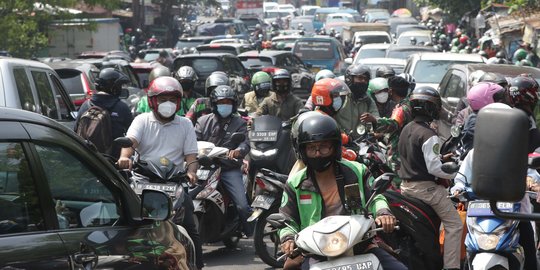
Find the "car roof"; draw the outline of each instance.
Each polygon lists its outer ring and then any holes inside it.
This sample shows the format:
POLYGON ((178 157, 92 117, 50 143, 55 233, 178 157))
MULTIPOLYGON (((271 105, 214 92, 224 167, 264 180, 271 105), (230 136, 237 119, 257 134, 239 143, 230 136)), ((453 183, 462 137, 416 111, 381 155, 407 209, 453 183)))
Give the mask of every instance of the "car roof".
POLYGON ((133 68, 133 69, 137 70, 144 69, 153 69, 155 66, 156 65, 149 62, 145 62, 139 63, 131 62, 130 64, 133 68))
MULTIPOLYGON (((408 51, 413 50, 431 52, 429 51, 434 51, 434 48, 431 46, 423 46, 407 45, 403 45, 391 44, 388 48, 389 51, 408 51)), ((369 45, 370 44, 366 44, 365 46, 369 45)))
POLYGON ((359 31, 354 33, 354 36, 372 36, 376 35, 385 36, 389 36, 388 32, 384 31, 359 31))
POLYGON ((189 37, 179 38, 178 41, 202 41, 211 40, 215 38, 216 37, 210 36, 195 36, 193 37, 189 37))
POLYGON ((207 53, 203 54, 195 53, 193 54, 180 55, 174 60, 178 59, 189 58, 221 58, 224 56, 228 56, 235 57, 235 55, 228 53, 207 53))
POLYGON ((455 61, 467 61, 472 62, 477 61, 483 63, 484 61, 482 57, 478 54, 467 54, 453 53, 431 52, 422 52, 420 53, 416 53, 411 55, 411 57, 416 58, 418 58, 418 60, 432 60, 455 61))
POLYGON ((384 49, 389 48, 391 44, 387 43, 372 43, 368 44, 362 45, 362 47, 360 47, 360 50, 365 49, 384 49))
POLYGON ((412 31, 407 31, 400 34, 399 38, 409 36, 431 36, 432 31, 430 30, 410 30, 412 31))
POLYGON ((230 47, 235 48, 251 46, 249 44, 241 43, 214 43, 212 44, 202 44, 195 47, 198 48, 221 48, 221 47, 225 48, 230 47))
POLYGON ((10 57, 0 56, 0 65, 20 65, 31 66, 48 69, 52 69, 50 66, 44 63, 37 61, 18 58, 14 58, 10 57))
POLYGON ((509 65, 489 64, 456 64, 452 66, 464 66, 471 72, 478 70, 481 70, 486 72, 490 72, 499 73, 503 75, 510 76, 517 76, 524 73, 531 74, 535 79, 540 79, 540 69, 532 67, 524 66, 509 65))
POLYGON ((373 65, 371 64, 386 65, 401 65, 405 66, 407 60, 395 58, 367 58, 365 59, 361 59, 357 62, 359 63, 362 64, 366 64, 373 65))
POLYGON ((277 50, 266 50, 260 51, 260 52, 256 50, 251 50, 253 51, 248 51, 238 55, 238 57, 254 57, 258 56, 267 57, 274 57, 280 55, 287 54, 291 54, 293 53, 289 51, 277 50))
POLYGON ((87 70, 95 72, 99 72, 99 70, 96 66, 91 63, 85 61, 73 60, 69 60, 67 61, 55 62, 47 63, 49 66, 56 70, 61 69, 75 69, 80 71, 85 70, 87 70))
POLYGON ((58 122, 45 116, 38 113, 28 111, 24 110, 6 107, 0 107, 0 121, 20 122, 24 122, 47 126, 55 129, 65 131, 63 132, 71 134, 73 132, 65 132, 70 130, 58 122))

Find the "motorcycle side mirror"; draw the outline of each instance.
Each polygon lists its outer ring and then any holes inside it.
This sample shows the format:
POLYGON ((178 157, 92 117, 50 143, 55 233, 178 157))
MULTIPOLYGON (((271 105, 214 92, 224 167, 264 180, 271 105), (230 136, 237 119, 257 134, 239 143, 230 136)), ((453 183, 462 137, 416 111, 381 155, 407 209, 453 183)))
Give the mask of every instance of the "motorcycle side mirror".
POLYGON ((345 199, 346 205, 349 211, 354 212, 359 209, 362 204, 361 203, 361 198, 360 191, 358 183, 353 184, 345 185, 344 188, 345 199))
POLYGON ((460 126, 454 125, 453 125, 450 130, 450 133, 452 137, 456 138, 460 136, 462 129, 460 126))
POLYGON ((132 147, 133 143, 132 140, 127 137, 119 137, 115 139, 114 138, 114 143, 122 148, 128 148, 132 147))
POLYGON ((199 165, 204 166, 210 166, 212 163, 212 159, 205 155, 198 157, 198 161, 199 165))
POLYGON ((269 215, 267 218, 268 223, 273 227, 279 229, 285 228, 286 226, 286 221, 287 219, 285 215, 281 213, 276 213, 269 215))
POLYGON ((118 98, 119 97, 121 99, 126 99, 130 96, 130 92, 128 88, 122 88, 120 91, 118 98))
POLYGON ((232 134, 231 138, 231 142, 236 145, 237 145, 244 141, 245 139, 246 138, 244 133, 242 133, 236 132, 232 134))
POLYGON ((532 169, 540 169, 540 152, 536 152, 540 150, 540 149, 536 149, 535 152, 528 155, 528 167, 532 169))
POLYGON ((361 124, 359 124, 356 129, 356 132, 360 135, 364 135, 366 133, 366 129, 365 125, 361 124))
POLYGON ((387 190, 390 186, 394 177, 394 174, 390 173, 384 173, 384 174, 375 179, 373 184, 374 194, 380 194, 387 190))
POLYGON ((246 109, 244 108, 238 108, 237 110, 238 114, 244 117, 247 117, 248 115, 248 113, 246 109))
MULTIPOLYGON (((457 172, 458 170, 459 172, 459 165, 454 162, 447 162, 441 165, 443 166, 441 167, 442 171, 448 174, 452 174, 457 172)), ((540 160, 539 161, 540 163, 540 160)))

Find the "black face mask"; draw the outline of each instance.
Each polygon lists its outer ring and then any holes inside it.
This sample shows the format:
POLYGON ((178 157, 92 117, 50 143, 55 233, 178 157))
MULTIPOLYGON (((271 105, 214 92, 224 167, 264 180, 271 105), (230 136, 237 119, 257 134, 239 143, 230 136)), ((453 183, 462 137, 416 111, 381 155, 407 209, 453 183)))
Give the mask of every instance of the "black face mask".
POLYGON ((353 82, 350 88, 354 99, 360 99, 366 96, 366 94, 368 87, 368 83, 355 83, 353 82))
POLYGON ((289 89, 288 85, 283 85, 279 86, 276 86, 276 90, 275 88, 276 93, 281 94, 285 94, 289 92, 289 89))
POLYGON ((311 169, 315 170, 317 172, 321 172, 325 170, 331 165, 332 165, 334 160, 335 160, 335 156, 333 155, 329 155, 331 156, 323 157, 311 158, 307 158, 307 166, 311 169))

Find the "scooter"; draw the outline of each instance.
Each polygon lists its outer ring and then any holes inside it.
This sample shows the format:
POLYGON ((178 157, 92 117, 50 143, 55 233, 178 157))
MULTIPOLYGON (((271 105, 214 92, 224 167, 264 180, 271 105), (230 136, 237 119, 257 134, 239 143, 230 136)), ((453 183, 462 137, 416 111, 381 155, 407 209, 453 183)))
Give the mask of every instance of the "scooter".
POLYGON ((250 222, 256 220, 255 231, 253 240, 256 254, 260 257, 263 262, 273 267, 279 268, 283 268, 283 262, 277 260, 282 254, 279 247, 279 238, 277 230, 268 225, 267 218, 268 216, 278 211, 281 201, 282 194, 285 187, 288 176, 265 169, 261 169, 257 174, 255 178, 255 182, 259 188, 259 192, 253 201, 251 206, 254 211, 247 221, 250 222))
MULTIPOLYGON (((302 253, 304 257, 317 256, 325 257, 328 260, 311 264, 309 269, 382 269, 380 262, 376 256, 370 253, 355 254, 353 250, 359 250, 364 251, 376 235, 382 229, 375 226, 375 221, 371 214, 363 207, 359 207, 360 195, 357 184, 345 186, 346 206, 353 210, 354 215, 338 216, 331 216, 324 218, 318 222, 298 232, 291 226, 286 216, 280 213, 270 215, 267 219, 270 224, 277 228, 283 228, 287 227, 296 232, 295 238, 296 248, 292 253, 302 253)), ((382 175, 375 180, 374 189, 373 193, 365 205, 369 206, 377 194, 381 194, 385 190, 391 185, 393 174, 386 173, 382 175)))
MULTIPOLYGON (((220 181, 221 167, 222 162, 232 161, 227 156, 229 149, 222 147, 217 147, 212 143, 199 140, 198 145, 199 154, 198 161, 200 166, 197 172, 198 181, 197 185, 190 187, 188 192, 193 200, 195 220, 203 243, 213 243, 222 241, 227 248, 235 248, 241 237, 241 223, 234 203, 223 186, 220 181)), ((233 143, 239 143, 243 141, 245 137, 243 134, 237 133, 232 135, 233 143)), ((237 160, 235 161, 241 163, 241 161, 237 160)))
POLYGON ((248 197, 251 201, 256 196, 258 187, 255 183, 255 176, 262 167, 281 174, 288 174, 295 163, 296 159, 292 146, 290 133, 292 124, 288 121, 284 122, 278 117, 270 115, 264 115, 258 117, 252 118, 252 124, 249 133, 250 144, 249 163, 250 168, 249 172, 248 197))

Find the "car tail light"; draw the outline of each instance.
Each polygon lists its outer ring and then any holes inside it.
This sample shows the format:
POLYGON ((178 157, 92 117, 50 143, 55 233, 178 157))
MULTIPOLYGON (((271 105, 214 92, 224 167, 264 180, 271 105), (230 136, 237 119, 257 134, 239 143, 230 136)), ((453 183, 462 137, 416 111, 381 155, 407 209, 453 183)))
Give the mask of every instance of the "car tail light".
POLYGON ((91 89, 89 81, 88 79, 86 75, 87 74, 81 73, 82 75, 82 79, 84 87, 84 88, 86 91, 86 99, 90 99, 93 94, 92 87, 91 89))
POLYGON ((248 74, 243 77, 243 78, 245 82, 249 84, 251 80, 249 75, 248 74))
POLYGON ((333 73, 336 74, 341 74, 341 61, 339 61, 335 63, 333 69, 333 73))
POLYGON ((276 70, 278 70, 278 68, 274 67, 266 67, 261 70, 268 73, 271 75, 273 75, 276 70))

